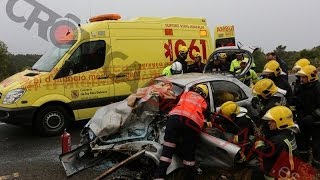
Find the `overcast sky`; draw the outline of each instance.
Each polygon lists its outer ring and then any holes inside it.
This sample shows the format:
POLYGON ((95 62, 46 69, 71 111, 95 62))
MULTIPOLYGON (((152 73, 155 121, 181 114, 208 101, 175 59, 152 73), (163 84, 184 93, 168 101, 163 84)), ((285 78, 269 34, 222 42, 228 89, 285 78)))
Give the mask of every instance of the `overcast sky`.
MULTIPOLYGON (((63 16, 68 13, 72 13, 81 19, 82 23, 86 23, 86 21, 90 16, 107 13, 120 13, 123 19, 129 19, 141 16, 150 16, 165 17, 172 16, 195 17, 202 17, 206 18, 212 34, 215 26, 219 24, 235 24, 236 38, 244 44, 248 44, 261 47, 266 52, 274 50, 276 46, 281 45, 287 46, 287 50, 297 50, 308 49, 320 45, 320 0, 218 0, 117 0, 36 0, 40 3, 59 14, 63 16)), ((7 44, 9 52, 14 53, 43 53, 50 47, 50 43, 38 37, 38 26, 35 24, 30 30, 26 30, 23 23, 17 23, 11 20, 6 13, 6 5, 9 0, 0 0, 0 40, 7 44)), ((28 5, 24 0, 20 0, 15 6, 14 13, 17 15, 28 17, 33 10, 32 6, 28 5)), ((40 17, 46 17, 42 13, 40 17)))

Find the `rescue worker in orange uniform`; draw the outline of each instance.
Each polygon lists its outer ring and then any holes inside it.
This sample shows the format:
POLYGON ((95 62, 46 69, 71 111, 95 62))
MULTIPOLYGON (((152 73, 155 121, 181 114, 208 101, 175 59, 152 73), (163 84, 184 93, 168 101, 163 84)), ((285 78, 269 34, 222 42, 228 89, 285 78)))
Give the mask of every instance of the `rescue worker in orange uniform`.
POLYGON ((182 149, 183 163, 185 168, 184 179, 194 179, 195 171, 195 155, 196 145, 198 142, 200 137, 200 133, 205 124, 205 119, 204 115, 207 108, 206 98, 208 95, 208 87, 204 84, 198 84, 190 89, 190 90, 181 95, 181 97, 178 103, 169 113, 169 118, 166 125, 163 147, 159 165, 154 175, 155 179, 164 179, 166 174, 167 169, 171 163, 173 154, 174 154, 177 143, 178 140, 182 139, 182 147, 178 149, 182 149))

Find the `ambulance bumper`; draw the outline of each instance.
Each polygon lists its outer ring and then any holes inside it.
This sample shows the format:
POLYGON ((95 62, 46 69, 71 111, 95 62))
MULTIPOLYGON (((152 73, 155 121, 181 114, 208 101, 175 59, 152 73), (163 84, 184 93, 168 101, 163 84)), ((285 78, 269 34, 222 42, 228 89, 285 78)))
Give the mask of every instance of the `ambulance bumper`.
POLYGON ((0 121, 8 124, 19 125, 32 125, 33 117, 36 110, 36 108, 35 107, 19 108, 11 109, 13 108, 4 108, 0 107, 0 121))

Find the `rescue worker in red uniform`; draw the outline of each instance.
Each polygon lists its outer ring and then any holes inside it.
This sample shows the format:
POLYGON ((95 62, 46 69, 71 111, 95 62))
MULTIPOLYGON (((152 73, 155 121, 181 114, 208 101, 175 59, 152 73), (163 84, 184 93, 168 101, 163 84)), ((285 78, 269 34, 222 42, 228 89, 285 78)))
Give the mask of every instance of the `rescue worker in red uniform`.
POLYGON ((309 157, 308 157, 310 145, 311 145, 313 158, 312 164, 315 168, 320 169, 320 108, 320 83, 318 80, 318 73, 315 66, 309 65, 303 67, 298 71, 296 75, 300 77, 300 81, 301 85, 296 95, 298 101, 296 109, 299 117, 298 119, 298 123, 301 129, 301 136, 298 140, 298 147, 300 155, 304 159, 302 160, 308 161, 309 157), (312 136, 312 142, 310 140, 312 136))
POLYGON ((204 126, 205 122, 204 112, 206 111, 207 107, 206 97, 208 96, 208 87, 204 84, 198 84, 190 89, 190 90, 181 95, 181 97, 178 103, 169 113, 169 118, 166 125, 163 147, 159 165, 154 175, 155 179, 164 179, 166 174, 167 169, 171 163, 174 152, 177 145, 178 140, 182 139, 182 147, 181 147, 183 159, 183 163, 185 167, 184 179, 194 179, 195 171, 195 155, 196 145, 199 140, 201 131, 204 126))

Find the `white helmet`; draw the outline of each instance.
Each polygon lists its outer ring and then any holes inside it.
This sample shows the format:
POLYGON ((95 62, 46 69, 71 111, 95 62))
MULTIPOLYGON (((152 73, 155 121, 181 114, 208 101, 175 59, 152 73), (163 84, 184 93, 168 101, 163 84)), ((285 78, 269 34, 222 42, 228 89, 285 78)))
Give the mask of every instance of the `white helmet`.
POLYGON ((179 62, 174 62, 171 66, 172 74, 178 74, 182 73, 182 64, 179 62))

